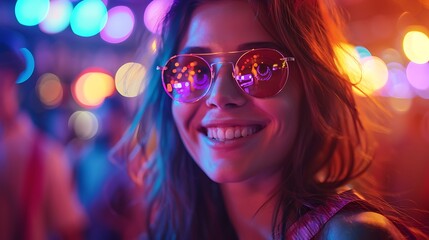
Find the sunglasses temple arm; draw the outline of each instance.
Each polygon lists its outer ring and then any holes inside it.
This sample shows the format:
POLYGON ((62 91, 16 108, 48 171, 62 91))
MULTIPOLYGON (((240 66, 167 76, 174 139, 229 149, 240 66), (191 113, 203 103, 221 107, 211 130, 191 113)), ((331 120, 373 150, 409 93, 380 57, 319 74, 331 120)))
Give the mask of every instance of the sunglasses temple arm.
POLYGON ((161 70, 165 70, 168 68, 164 66, 165 67, 159 66, 158 67, 157 65, 156 70, 163 71, 161 70))
POLYGON ((293 57, 285 57, 281 59, 284 60, 288 62, 289 61, 295 61, 295 58, 293 57))

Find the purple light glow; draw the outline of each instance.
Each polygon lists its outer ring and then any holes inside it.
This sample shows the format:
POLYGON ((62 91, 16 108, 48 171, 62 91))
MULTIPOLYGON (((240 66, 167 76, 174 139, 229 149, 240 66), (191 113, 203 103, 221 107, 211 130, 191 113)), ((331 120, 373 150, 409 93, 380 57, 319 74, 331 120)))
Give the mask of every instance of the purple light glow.
POLYGON ((131 9, 125 6, 116 6, 108 11, 108 19, 106 25, 100 34, 101 38, 105 41, 111 43, 119 43, 125 41, 131 34, 134 28, 135 22, 134 14, 131 9))
POLYGON ((415 88, 419 90, 425 90, 429 88, 429 63, 422 64, 418 64, 413 62, 410 62, 407 67, 406 72, 408 79, 409 83, 415 88))
POLYGON ((145 10, 144 15, 144 23, 146 27, 150 32, 159 34, 161 30, 160 25, 160 24, 170 7, 172 3, 172 0, 153 0, 153 1, 149 3, 145 10))
POLYGON ((413 98, 415 95, 411 86, 407 80, 407 77, 405 71, 405 67, 401 64, 396 62, 392 62, 387 64, 389 74, 387 83, 382 90, 383 96, 398 98, 413 98))

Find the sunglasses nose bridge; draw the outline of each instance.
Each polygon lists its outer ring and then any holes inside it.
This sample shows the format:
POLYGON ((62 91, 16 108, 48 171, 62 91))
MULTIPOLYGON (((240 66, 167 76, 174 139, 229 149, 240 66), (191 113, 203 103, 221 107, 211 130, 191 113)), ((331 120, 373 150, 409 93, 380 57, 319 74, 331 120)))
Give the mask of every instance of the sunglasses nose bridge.
POLYGON ((210 64, 210 66, 211 70, 215 72, 215 67, 218 66, 218 70, 220 70, 223 66, 223 65, 227 64, 231 65, 232 69, 234 69, 234 67, 235 67, 233 62, 219 61, 221 62, 215 62, 210 64))
POLYGON ((205 96, 207 97, 205 101, 206 101, 207 106, 223 108, 243 105, 247 100, 242 93, 238 88, 236 81, 233 80, 235 75, 234 74, 235 64, 232 62, 227 62, 224 61, 220 62, 211 63, 210 67, 212 71, 212 79, 210 89, 206 92, 205 96), (228 74, 231 70, 231 75, 228 74), (228 68, 230 65, 232 69, 228 68))
POLYGON ((224 67, 225 64, 231 66, 231 73, 232 77, 235 77, 235 64, 233 62, 221 61, 219 62, 215 62, 210 64, 210 67, 212 74, 213 79, 217 78, 217 76, 219 73, 222 67, 224 67))

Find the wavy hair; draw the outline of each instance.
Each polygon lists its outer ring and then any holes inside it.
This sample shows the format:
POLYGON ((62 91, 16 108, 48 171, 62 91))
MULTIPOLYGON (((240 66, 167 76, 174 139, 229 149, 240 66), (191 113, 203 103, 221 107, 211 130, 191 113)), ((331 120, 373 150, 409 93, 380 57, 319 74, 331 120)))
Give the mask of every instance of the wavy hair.
MULTIPOLYGON (((249 0, 261 24, 283 50, 295 57, 298 70, 302 80, 300 84, 303 90, 302 105, 300 112, 301 124, 289 159, 285 162, 282 170, 283 178, 277 192, 277 210, 274 216, 273 236, 277 228, 282 232, 304 213, 318 205, 334 194, 338 188, 350 183, 366 171, 371 161, 371 145, 367 144, 367 138, 352 90, 353 84, 339 66, 340 60, 336 52, 345 42, 341 29, 341 18, 332 0, 249 0)), ((142 185, 145 220, 146 237, 150 239, 238 239, 226 212, 219 185, 208 178, 192 159, 181 140, 172 117, 171 107, 172 101, 164 92, 160 79, 160 72, 154 69, 165 63, 167 59, 178 52, 178 46, 187 29, 193 12, 199 5, 213 0, 175 0, 164 20, 157 53, 151 69, 146 77, 147 83, 134 124, 113 151, 123 154, 122 158, 126 160, 133 176, 142 185)))

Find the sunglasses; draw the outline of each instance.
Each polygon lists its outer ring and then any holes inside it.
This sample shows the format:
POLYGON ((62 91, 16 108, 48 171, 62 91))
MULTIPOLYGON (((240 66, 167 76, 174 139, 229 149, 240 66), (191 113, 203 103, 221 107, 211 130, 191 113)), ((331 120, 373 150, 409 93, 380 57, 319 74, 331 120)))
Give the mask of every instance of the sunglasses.
POLYGON ((163 67, 157 67, 157 69, 162 71, 162 84, 167 94, 174 100, 185 103, 193 103, 203 98, 209 92, 214 80, 216 76, 215 66, 225 64, 229 64, 233 67, 232 76, 240 89, 246 94, 258 98, 265 98, 274 96, 282 90, 286 84, 289 72, 288 61, 294 61, 294 57, 286 57, 277 50, 269 48, 262 48, 258 49, 220 53, 182 54, 171 57, 163 67), (239 56, 235 62, 222 61, 212 62, 209 59, 215 59, 221 56, 239 56))

